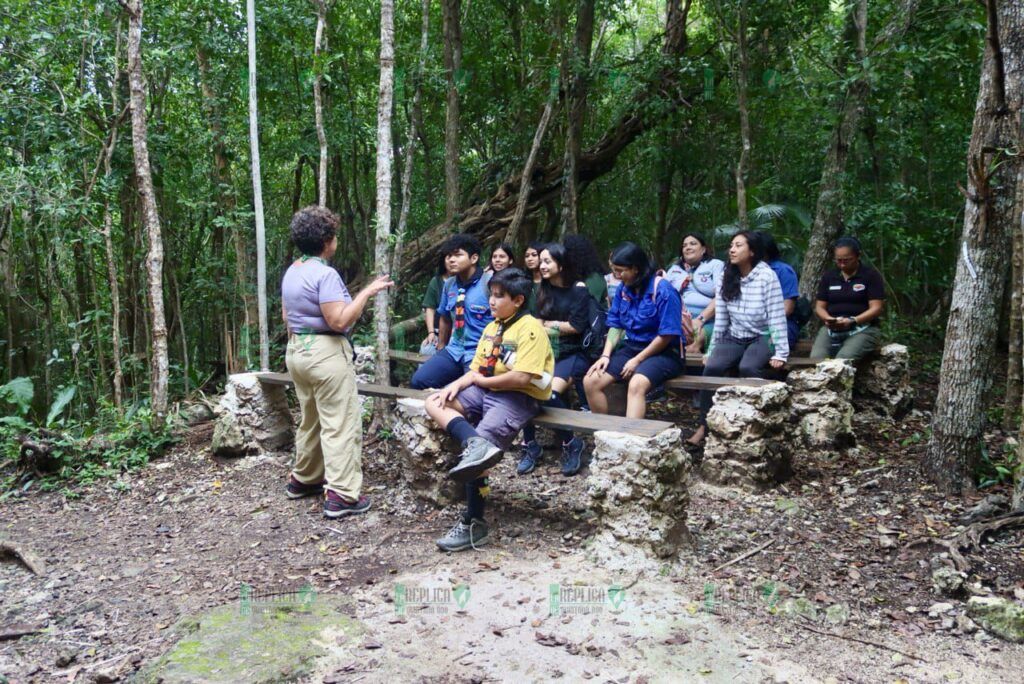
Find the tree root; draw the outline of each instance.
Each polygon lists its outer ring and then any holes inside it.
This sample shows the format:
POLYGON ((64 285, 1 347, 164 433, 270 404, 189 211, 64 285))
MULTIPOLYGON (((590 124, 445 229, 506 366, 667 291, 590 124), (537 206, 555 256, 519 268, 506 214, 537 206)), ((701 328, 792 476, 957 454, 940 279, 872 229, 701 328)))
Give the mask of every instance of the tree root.
POLYGON ((971 564, 961 552, 970 552, 981 548, 987 534, 991 534, 1003 530, 1024 527, 1024 510, 1005 514, 986 521, 973 523, 951 540, 947 540, 935 538, 923 538, 912 541, 905 545, 905 549, 925 545, 934 545, 946 550, 958 571, 966 572, 970 570, 971 564))
POLYGON ((10 542, 0 541, 0 560, 12 558, 18 561, 32 573, 40 576, 45 574, 45 564, 33 553, 21 547, 10 542))

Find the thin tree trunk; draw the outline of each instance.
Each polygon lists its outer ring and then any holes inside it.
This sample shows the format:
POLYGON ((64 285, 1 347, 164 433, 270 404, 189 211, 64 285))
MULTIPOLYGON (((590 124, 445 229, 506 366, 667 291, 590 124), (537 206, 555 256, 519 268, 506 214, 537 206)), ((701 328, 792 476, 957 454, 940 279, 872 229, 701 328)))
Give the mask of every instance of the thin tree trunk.
POLYGON ((151 406, 155 421, 159 426, 165 421, 168 405, 168 385, 169 367, 162 281, 164 256, 160 223, 152 179, 147 140, 146 99, 146 84, 142 68, 141 49, 143 10, 142 0, 128 0, 127 6, 129 17, 128 68, 131 98, 132 136, 136 175, 143 208, 143 220, 149 245, 146 261, 152 342, 151 375, 151 406))
MULTIPOLYGON (((1022 343, 1024 336, 1022 325, 1022 280, 1024 280, 1024 232, 1019 222, 1012 226, 1012 265, 1010 283, 1010 300, 1008 344, 1007 376, 1002 421, 1002 427, 1008 431, 1020 424, 1022 396, 1022 343)), ((1019 205, 1021 197, 1017 199, 1019 205)))
POLYGON ((257 82, 255 36, 255 13, 254 0, 247 0, 247 23, 249 103, 249 126, 253 192, 257 250, 257 293, 260 347, 260 368, 269 371, 269 341, 267 315, 266 284, 265 229, 260 165, 257 96, 257 82))
MULTIPOLYGON (((375 273, 387 273, 389 264, 389 246, 391 231, 391 200, 393 153, 391 124, 393 104, 394 64, 394 0, 381 0, 380 74, 377 127, 376 172, 376 210, 375 273)), ((374 315, 376 334, 376 381, 381 384, 390 384, 389 339, 389 293, 385 288, 375 295, 374 315)))
POLYGON ((738 24, 736 37, 737 59, 736 84, 737 92, 737 101, 740 125, 741 150, 735 171, 738 225, 745 229, 748 224, 748 215, 746 185, 747 168, 752 147, 747 94, 748 86, 749 62, 746 38, 747 26, 747 0, 740 0, 738 11, 738 24))
POLYGON ((1007 245, 1020 222, 1015 191, 1023 170, 1019 155, 1007 152, 1021 148, 1020 120, 1024 93, 1024 5, 1018 2, 988 0, 989 35, 982 69, 973 127, 967 157, 967 183, 963 233, 959 244, 957 265, 930 441, 923 462, 923 473, 943 491, 955 494, 973 490, 973 473, 979 459, 986 418, 986 398, 992 383, 997 330, 1008 261, 1007 245))
MULTIPOLYGON (((123 404, 123 383, 120 309, 121 305, 117 269, 112 240, 112 216, 109 198, 105 196, 101 231, 103 238, 107 272, 107 278, 111 302, 111 324, 113 367, 113 392, 115 408, 120 411, 123 404)), ((119 117, 112 124, 109 141, 103 159, 104 185, 108 187, 112 175, 111 162, 117 141, 119 117)), ((120 69, 119 54, 121 34, 121 24, 117 30, 117 40, 115 49, 114 70, 111 87, 111 111, 116 113, 119 107, 118 102, 120 69)))
POLYGON ((323 62, 322 57, 322 49, 323 37, 326 30, 327 9, 326 0, 315 0, 317 11, 317 21, 314 48, 314 60, 315 76, 313 84, 315 119, 316 132, 319 146, 318 189, 318 205, 325 208, 327 202, 327 167, 328 151, 324 125, 322 94, 323 62))
POLYGON ((521 177, 518 197, 513 216, 504 240, 516 247, 522 222, 525 217, 532 183, 532 178, 537 159, 546 130, 557 98, 557 89, 552 86, 551 91, 534 134, 533 141, 521 177))
POLYGON ((180 289, 177 277, 173 268, 170 269, 170 279, 174 292, 174 299, 175 309, 179 332, 181 339, 181 346, 183 366, 184 392, 186 399, 190 392, 190 373, 187 337, 184 322, 184 317, 181 305, 180 289))
POLYGON ((595 0, 578 0, 574 42, 570 57, 569 100, 568 104, 564 166, 565 180, 562 190, 562 215, 561 234, 575 234, 579 232, 579 160, 581 149, 583 128, 586 111, 589 80, 590 56, 594 32, 595 0))
POLYGON ((458 212, 461 199, 459 171, 460 137, 460 107, 458 87, 458 80, 461 76, 462 49, 461 32, 461 0, 442 0, 444 59, 447 83, 445 133, 445 195, 446 199, 445 220, 450 223, 458 212))
POLYGON ((389 273, 397 273, 400 266, 407 228, 409 211, 411 206, 412 176, 418 132, 417 128, 421 115, 422 84, 425 74, 426 62, 429 46, 428 40, 429 32, 430 0, 422 0, 421 38, 412 106, 410 113, 401 183, 401 203, 395 243, 389 273))

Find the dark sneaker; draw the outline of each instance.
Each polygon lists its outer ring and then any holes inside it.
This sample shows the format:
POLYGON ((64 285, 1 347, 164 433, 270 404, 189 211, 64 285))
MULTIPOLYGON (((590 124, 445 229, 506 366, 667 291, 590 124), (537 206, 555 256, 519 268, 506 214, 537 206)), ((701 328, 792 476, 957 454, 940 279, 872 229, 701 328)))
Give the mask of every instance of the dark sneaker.
POLYGON ((360 496, 357 502, 349 502, 333 491, 327 490, 323 511, 324 516, 330 518, 337 518, 365 513, 370 507, 370 501, 368 497, 364 496, 360 496))
POLYGON ((582 439, 575 435, 568 443, 562 445, 561 470, 562 474, 566 476, 572 476, 579 472, 582 462, 582 457, 585 445, 582 439))
POLYGON ((501 460, 503 452, 500 448, 482 437, 476 436, 469 439, 461 455, 459 464, 447 472, 450 477, 461 482, 469 482, 478 478, 483 473, 501 460))
POLYGON ((441 550, 449 552, 456 552, 479 547, 488 543, 489 539, 487 523, 482 520, 474 518, 468 523, 461 519, 451 528, 447 534, 436 540, 436 544, 441 550))
POLYGON ((645 397, 645 402, 650 403, 657 402, 665 399, 667 396, 664 385, 660 385, 648 391, 645 397))
POLYGON ((290 499, 298 499, 310 496, 319 495, 323 493, 323 482, 310 484, 305 484, 298 481, 293 475, 290 475, 286 486, 286 496, 290 499))
POLYGON ((531 441, 523 444, 520 452, 521 456, 520 460, 517 466, 517 475, 523 475, 532 472, 536 467, 542 454, 542 450, 539 444, 535 441, 531 441))

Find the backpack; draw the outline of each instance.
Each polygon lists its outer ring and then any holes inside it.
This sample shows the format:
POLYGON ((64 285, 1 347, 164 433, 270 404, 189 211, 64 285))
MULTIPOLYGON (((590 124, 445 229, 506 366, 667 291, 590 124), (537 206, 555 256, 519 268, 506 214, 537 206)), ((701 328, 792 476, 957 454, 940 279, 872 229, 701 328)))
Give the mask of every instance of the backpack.
POLYGON ((794 320, 798 329, 802 329, 811 319, 813 311, 811 303, 806 296, 800 296, 796 302, 794 313, 794 320))
POLYGON ((591 296, 588 296, 588 329, 582 337, 581 347, 584 354, 589 360, 594 361, 602 354, 606 340, 608 330, 606 320, 607 308, 591 296))

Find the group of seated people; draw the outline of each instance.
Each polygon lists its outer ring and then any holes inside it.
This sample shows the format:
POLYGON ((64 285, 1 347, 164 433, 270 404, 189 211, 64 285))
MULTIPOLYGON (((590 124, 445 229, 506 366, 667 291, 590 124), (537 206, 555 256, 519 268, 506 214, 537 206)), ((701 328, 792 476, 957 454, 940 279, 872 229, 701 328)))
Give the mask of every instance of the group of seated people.
MULTIPOLYGON (((581 409, 608 414, 607 390, 615 383, 626 384, 626 417, 644 418, 648 394, 684 372, 686 354, 704 354, 704 375, 765 377, 783 368, 799 333, 797 273, 780 259, 776 243, 766 233, 741 231, 731 239, 727 264, 712 257, 701 235, 685 235, 678 260, 662 272, 641 247, 629 241, 616 246, 608 256, 609 273, 586 237, 569 235, 562 243, 528 245, 520 269, 510 245, 495 246, 486 265, 481 262, 481 245, 472 235, 453 235, 442 248, 443 260, 423 302, 429 331, 421 351, 433 353, 412 375, 412 388, 434 390, 425 402, 427 413, 462 446, 459 461, 448 475, 465 484, 467 508, 457 524, 436 543, 444 551, 459 551, 487 543, 488 531, 483 512, 489 491, 487 473, 523 432, 518 472, 525 475, 535 468, 542 454, 531 422, 543 406, 566 408, 568 391, 574 387, 581 409)), ((288 482, 288 496, 296 498, 326 489, 325 515, 336 517, 365 511, 370 503, 357 492, 359 435, 338 425, 337 411, 323 405, 342 391, 354 395, 354 383, 341 390, 323 379, 325 358, 332 372, 351 374, 346 333, 372 293, 393 284, 384 276, 352 299, 334 269, 320 269, 335 251, 337 217, 313 207, 298 213, 292 224, 293 239, 305 256, 290 267, 282 288, 285 319, 291 333, 287 358, 304 414, 297 435, 297 464, 288 482), (329 439, 334 447, 344 447, 346 465, 323 468, 329 439), (302 239, 318 221, 327 240, 302 239), (332 469, 346 486, 339 492, 332 483, 332 469), (338 343, 327 343, 331 335, 342 335, 338 343), (314 304, 324 315, 316 321, 314 304)), ((821 278, 814 311, 825 325, 815 340, 812 357, 859 358, 879 345, 878 321, 885 299, 880 274, 860 262, 860 246, 854 238, 841 238, 833 248, 837 268, 821 278)), ((559 431, 562 473, 573 476, 582 466, 584 443, 569 431, 559 431)), ((701 392, 701 424, 690 440, 699 444, 713 395, 701 392)))

